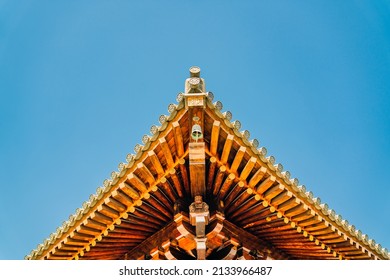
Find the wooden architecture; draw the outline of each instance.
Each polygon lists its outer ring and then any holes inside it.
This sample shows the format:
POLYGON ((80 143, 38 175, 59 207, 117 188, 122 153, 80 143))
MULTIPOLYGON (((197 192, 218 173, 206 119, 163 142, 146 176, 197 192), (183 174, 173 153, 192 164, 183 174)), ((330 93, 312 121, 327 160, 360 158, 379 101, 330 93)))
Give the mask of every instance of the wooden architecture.
POLYGON ((190 76, 185 82, 185 92, 178 95, 176 104, 168 105, 169 115, 160 115, 160 126, 151 126, 150 135, 143 136, 142 145, 135 146, 135 154, 127 155, 127 163, 122 163, 95 193, 47 239, 28 255, 25 259, 60 260, 85 259, 251 259, 390 259, 388 251, 357 229, 310 192, 278 164, 256 140, 250 140, 249 131, 241 131, 240 121, 233 121, 231 112, 222 112, 222 102, 213 102, 213 94, 205 90, 205 82, 200 76, 200 68, 190 67, 190 76))

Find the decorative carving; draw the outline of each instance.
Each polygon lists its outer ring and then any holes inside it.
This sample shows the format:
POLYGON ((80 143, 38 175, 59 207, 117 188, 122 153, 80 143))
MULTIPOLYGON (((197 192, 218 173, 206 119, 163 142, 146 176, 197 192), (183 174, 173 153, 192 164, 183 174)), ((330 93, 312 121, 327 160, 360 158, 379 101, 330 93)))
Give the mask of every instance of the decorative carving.
POLYGON ((334 222, 335 218, 335 211, 333 209, 329 209, 328 214, 331 220, 332 219, 334 222))
POLYGON ((350 224, 352 225, 349 225, 349 231, 355 235, 355 233, 356 229, 354 225, 350 224))
POLYGON ((241 126, 241 122, 237 120, 233 122, 233 125, 235 129, 240 130, 241 126))
POLYGON ((136 144, 134 148, 134 152, 137 154, 142 150, 143 146, 139 144, 136 144))
POLYGON ((133 154, 129 154, 126 156, 126 160, 128 163, 134 160, 134 155, 133 154))
POLYGON ((159 120, 159 121, 162 125, 167 122, 168 118, 166 115, 160 115, 159 120))
POLYGON ((114 180, 118 177, 119 174, 117 173, 119 172, 113 171, 111 173, 111 179, 114 180))
POLYGON ((293 186, 293 187, 297 187, 299 184, 299 180, 297 178, 293 178, 291 179, 290 180, 290 181, 293 186))
POLYGON ((202 96, 187 96, 187 106, 191 107, 198 106, 204 106, 204 97, 202 96))
POLYGON ((258 150, 260 154, 261 155, 265 157, 267 154, 267 149, 264 147, 262 147, 259 149, 258 150))
MULTIPOLYGON (((73 214, 69 216, 69 219, 70 223, 73 223, 76 218, 76 214, 73 214)), ((50 237, 52 239, 55 237, 54 234, 51 234, 50 237)))
POLYGON ((321 207, 320 204, 321 206, 321 199, 318 197, 314 198, 313 197, 313 202, 316 206, 321 207))
POLYGON ((195 88, 196 89, 200 83, 201 79, 200 81, 200 78, 196 77, 191 78, 189 79, 189 83, 191 87, 191 88, 195 88))
POLYGON ((367 244, 369 240, 368 235, 366 234, 362 234, 362 241, 367 244))
POLYGON ((248 140, 250 137, 250 132, 247 130, 245 130, 241 132, 241 133, 243 137, 243 138, 248 140))
POLYGON ((142 142, 145 146, 150 140, 150 137, 148 135, 144 135, 142 138, 142 142))
POLYGON ((82 213, 84 210, 81 208, 77 208, 76 212, 76 216, 79 217, 82 213))
POLYGON ((257 139, 253 139, 251 142, 252 147, 256 149, 257 149, 259 145, 259 141, 257 139))
POLYGON ((306 197, 310 200, 308 201, 313 201, 313 193, 310 191, 309 191, 305 193, 306 197))
POLYGON ((205 260, 206 252, 206 226, 209 222, 210 216, 209 210, 209 206, 202 200, 202 196, 198 195, 194 197, 194 202, 189 206, 190 216, 190 221, 191 225, 195 226, 196 238, 195 238, 197 250, 197 259, 205 260))
POLYGON ((203 79, 201 78, 200 77, 200 68, 196 66, 194 66, 190 68, 190 78, 186 79, 185 84, 185 93, 197 93, 206 92, 205 89, 205 84, 203 79))
POLYGON ((355 233, 356 237, 360 240, 362 239, 362 232, 360 230, 356 230, 355 233))
POLYGON ((69 228, 69 223, 70 225, 69 221, 64 221, 62 225, 64 229, 65 227, 65 229, 69 228))
POLYGON ((207 98, 212 102, 214 98, 214 94, 211 92, 207 92, 207 98))
POLYGON ((270 156, 266 158, 271 165, 274 165, 275 161, 275 157, 271 156, 270 156))
POLYGON ((335 216, 335 220, 337 224, 342 225, 342 222, 343 220, 341 215, 336 214, 335 216))
POLYGON ((172 114, 176 109, 177 106, 176 105, 171 103, 171 104, 168 105, 168 112, 172 114))
POLYGON ((224 116, 226 120, 231 121, 232 117, 232 113, 229 111, 227 111, 223 113, 223 117, 224 116))
POLYGON ((324 215, 328 215, 329 211, 330 210, 328 205, 325 203, 323 204, 321 204, 322 210, 321 210, 324 215))
POLYGON ((110 180, 106 179, 103 181, 103 184, 104 188, 108 188, 111 184, 110 180))
POLYGON ((99 196, 104 192, 104 188, 101 186, 99 186, 96 191, 97 192, 97 196, 99 196))
POLYGON ((214 103, 215 108, 219 111, 221 111, 223 109, 223 105, 222 102, 218 101, 214 103))
POLYGON ((305 185, 302 185, 298 186, 298 189, 301 195, 305 195, 306 191, 306 189, 305 185))
POLYGON ((153 135, 156 135, 158 133, 159 129, 159 127, 155 125, 152 125, 150 129, 150 133, 153 135))
POLYGON ((190 76, 193 77, 200 77, 200 67, 196 66, 191 66, 189 70, 190 72, 190 76))
POLYGON ((283 170, 283 165, 279 163, 275 165, 275 167, 278 172, 282 172, 283 170))
POLYGON ((84 201, 82 205, 83 209, 88 209, 90 205, 90 202, 89 201, 85 201, 85 203, 84 201))
POLYGON ((176 98, 176 100, 179 104, 184 98, 184 93, 183 92, 179 92, 176 98))
POLYGON ((194 197, 198 195, 205 195, 205 142, 193 142, 189 144, 189 161, 190 169, 191 195, 194 197))
POLYGON ((289 171, 286 171, 282 172, 282 175, 286 178, 284 179, 289 180, 291 175, 289 171))
POLYGON ((119 172, 121 172, 125 169, 126 165, 125 163, 121 162, 120 164, 119 162, 118 168, 119 172))

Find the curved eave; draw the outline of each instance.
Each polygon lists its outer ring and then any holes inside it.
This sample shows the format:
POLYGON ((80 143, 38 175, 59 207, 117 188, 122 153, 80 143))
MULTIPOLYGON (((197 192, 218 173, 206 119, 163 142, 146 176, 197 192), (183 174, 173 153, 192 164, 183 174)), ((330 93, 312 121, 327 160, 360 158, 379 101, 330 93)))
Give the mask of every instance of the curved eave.
MULTIPOLYGON (((158 140, 165 136, 172 121, 178 118, 185 113, 184 106, 184 101, 180 93, 177 99, 179 104, 169 104, 168 109, 169 115, 161 115, 159 118, 160 126, 153 125, 150 130, 152 135, 144 135, 142 140, 143 144, 137 144, 134 148, 135 154, 128 154, 126 158, 127 163, 119 163, 118 170, 111 173, 111 178, 104 180, 103 186, 97 188, 96 194, 91 194, 88 200, 84 202, 80 208, 76 209, 75 213, 69 216, 68 220, 63 222, 63 224, 53 233, 26 256, 25 259, 29 260, 40 259, 57 259, 53 255, 69 243, 69 239, 81 228, 94 213, 98 212, 99 207, 105 206, 105 201, 111 197, 114 190, 118 189, 118 186, 125 181, 127 176, 137 170, 137 164, 143 161, 152 146, 157 144, 158 140)), ((73 250, 58 259, 76 259, 102 239, 102 237, 107 236, 109 230, 115 228, 115 225, 120 224, 121 219, 125 217, 130 213, 134 211, 134 207, 141 204, 144 197, 149 198, 149 191, 155 191, 157 182, 144 192, 140 191, 140 195, 138 199, 132 199, 131 205, 111 222, 107 223, 105 228, 95 235, 88 237, 85 241, 78 244, 73 250)), ((173 165, 179 165, 178 161, 173 165)))
MULTIPOLYGON (((283 166, 275 163, 275 157, 267 156, 265 147, 258 148, 258 140, 250 140, 250 135, 248 131, 240 131, 241 125, 239 121, 231 121, 232 114, 228 112, 222 113, 222 102, 212 103, 211 93, 207 100, 206 112, 210 121, 205 124, 205 128, 208 132, 208 157, 214 159, 216 166, 226 165, 229 173, 234 174, 253 197, 262 201, 265 209, 271 213, 267 222, 280 225, 280 231, 291 235, 298 236, 299 246, 308 246, 319 251, 315 254, 344 259, 353 258, 353 256, 370 259, 390 259, 388 251, 350 224, 317 198, 294 178, 290 178, 290 173, 283 170, 283 166), (241 158, 237 166, 233 166, 235 158, 231 154, 223 163, 217 153, 222 151, 222 147, 212 143, 225 143, 227 135, 233 135, 232 141, 236 147, 243 147, 241 158), (266 170, 264 179, 255 183, 249 181, 261 167, 266 170), (251 171, 244 175, 244 168, 248 161, 252 161, 251 171), (342 242, 333 243, 328 240, 324 236, 342 240, 342 242), (290 201, 289 205, 285 207, 281 201, 285 202, 290 201), (319 229, 327 234, 319 234, 319 229), (217 134, 218 129, 225 132, 217 134), (296 213, 294 209, 303 208, 296 213), (270 191, 275 188, 277 194, 270 191), (316 223, 309 223, 310 219, 316 223)), ((142 140, 143 144, 135 146, 135 154, 129 154, 126 159, 128 163, 120 163, 117 171, 112 172, 111 177, 103 182, 103 187, 99 187, 96 193, 91 196, 61 227, 27 256, 26 259, 44 259, 51 258, 76 259, 83 256, 93 247, 103 239, 109 237, 109 232, 120 225, 135 209, 150 197, 151 193, 155 191, 161 179, 165 178, 167 174, 161 174, 147 189, 139 190, 139 196, 131 198, 128 202, 123 202, 107 223, 103 223, 92 233, 83 234, 83 226, 89 223, 92 217, 110 203, 113 193, 119 189, 130 174, 138 174, 145 159, 168 133, 172 133, 172 123, 180 119, 186 112, 183 95, 178 94, 178 105, 172 104, 168 106, 169 116, 162 115, 159 119, 161 126, 152 126, 151 135, 145 135, 142 140), (72 236, 81 234, 86 237, 77 243, 72 244, 72 236), (67 248, 62 255, 58 253, 63 247, 67 248)), ((163 171, 166 173, 176 167, 186 154, 180 156, 163 171)), ((280 249, 295 254, 293 248, 280 245, 280 249)), ((267 237, 267 229, 263 228, 256 231, 263 233, 267 237)))
MULTIPOLYGON (((250 157, 256 157, 263 167, 267 167, 267 173, 275 177, 275 181, 283 190, 279 196, 280 197, 292 194, 299 203, 303 205, 308 206, 308 210, 312 211, 311 215, 314 219, 319 221, 341 239, 345 240, 349 248, 355 247, 362 255, 366 255, 370 259, 390 259, 390 255, 387 249, 383 247, 357 229, 340 215, 338 214, 325 203, 321 203, 320 198, 314 196, 313 192, 306 190, 305 185, 299 185, 298 179, 294 178, 290 178, 291 174, 287 171, 283 171, 283 165, 279 163, 275 163, 275 158, 271 156, 266 157, 267 149, 263 147, 259 148, 257 139, 249 140, 250 134, 247 130, 241 131, 241 124, 238 120, 231 122, 232 114, 229 112, 221 113, 222 105, 221 101, 213 104, 209 102, 208 107, 212 109, 214 114, 219 117, 226 129, 234 133, 234 138, 239 144, 239 146, 246 147, 250 157)), ((286 223, 289 224, 308 239, 340 259, 349 258, 350 256, 337 247, 330 247, 323 241, 316 237, 303 227, 300 227, 300 222, 293 219, 285 214, 285 210, 281 212, 277 204, 273 205, 273 200, 269 200, 265 199, 278 215, 284 218, 286 223)), ((264 193, 253 190, 264 199, 264 193)), ((271 186, 275 186, 274 182, 271 186)))

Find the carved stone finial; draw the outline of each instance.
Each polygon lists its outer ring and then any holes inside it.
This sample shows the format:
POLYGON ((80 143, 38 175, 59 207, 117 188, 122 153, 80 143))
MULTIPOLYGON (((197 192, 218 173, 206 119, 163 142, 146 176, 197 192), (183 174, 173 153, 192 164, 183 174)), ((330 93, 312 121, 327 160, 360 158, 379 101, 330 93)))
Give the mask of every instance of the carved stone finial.
POLYGON ((189 72, 190 70, 190 77, 200 77, 200 68, 197 66, 194 66, 190 67, 189 72))
POLYGON ((189 68, 190 72, 190 78, 186 79, 185 84, 185 93, 205 93, 205 83, 203 79, 201 78, 200 77, 200 68, 197 66, 193 66, 189 68))

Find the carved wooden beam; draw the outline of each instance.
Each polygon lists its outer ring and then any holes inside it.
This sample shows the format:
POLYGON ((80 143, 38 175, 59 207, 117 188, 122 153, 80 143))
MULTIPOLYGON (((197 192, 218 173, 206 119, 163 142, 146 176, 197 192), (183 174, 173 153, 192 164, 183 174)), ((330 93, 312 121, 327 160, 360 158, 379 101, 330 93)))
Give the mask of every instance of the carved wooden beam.
POLYGON ((177 175, 176 169, 172 168, 171 168, 168 173, 168 174, 172 181, 176 191, 179 197, 182 198, 184 197, 183 188, 182 190, 182 185, 177 175))
POLYGON ((232 164, 231 163, 230 171, 236 173, 238 168, 239 167, 244 156, 246 151, 246 148, 244 147, 240 147, 236 154, 232 164))
POLYGON ((180 126, 181 125, 177 122, 174 122, 172 123, 174 136, 175 140, 176 150, 177 155, 179 158, 183 156, 184 154, 184 144, 182 132, 180 126))
POLYGON ((212 127, 210 145, 210 153, 214 155, 218 154, 217 153, 218 144, 219 140, 220 122, 215 120, 212 127))
POLYGON ((226 206, 226 211, 229 212, 233 211, 244 202, 253 194, 253 190, 248 188, 244 190, 246 191, 241 192, 237 197, 231 204, 227 205, 226 206))
POLYGON ((98 230, 101 232, 101 231, 106 229, 107 227, 107 225, 103 223, 101 223, 90 218, 89 218, 83 223, 87 226, 98 230))
POLYGON ((167 164, 167 169, 169 169, 173 167, 174 165, 174 160, 170 149, 168 143, 167 143, 165 138, 163 137, 161 138, 159 138, 160 145, 166 160, 167 164))
POLYGON ((226 172, 226 166, 222 165, 217 172, 217 174, 214 183, 212 187, 212 192, 215 197, 218 194, 226 172))
POLYGON ((188 110, 190 132, 189 155, 190 185, 192 198, 194 198, 199 195, 205 197, 206 193, 205 166, 205 155, 204 130, 204 111, 206 107, 206 99, 207 95, 205 91, 205 85, 204 81, 200 76, 200 67, 190 67, 190 78, 187 79, 185 83, 185 92, 184 96, 186 109, 188 110))
POLYGON ((112 197, 109 197, 104 200, 104 201, 106 205, 115 210, 119 212, 119 213, 123 213, 127 208, 127 206, 119 201, 112 197))
POLYGON ((227 236, 233 237, 240 241, 240 245, 241 245, 251 250, 257 250, 264 253, 269 255, 275 259, 289 259, 289 256, 282 251, 279 250, 273 246, 269 243, 259 238, 239 227, 224 219, 224 226, 223 230, 227 236))
POLYGON ((225 197, 225 207, 228 207, 236 198, 239 194, 240 192, 245 191, 245 187, 244 189, 245 184, 243 181, 239 181, 234 187, 232 191, 225 197))
POLYGON ((159 194, 161 194, 160 192, 156 192, 152 194, 151 194, 149 199, 146 201, 149 203, 156 209, 161 213, 167 217, 169 219, 173 218, 172 217, 172 211, 168 206, 167 208, 167 204, 162 203, 162 201, 160 201, 164 198, 159 194))
POLYGON ((113 198, 114 198, 118 201, 124 205, 126 205, 128 207, 133 204, 133 199, 125 193, 119 188, 111 192, 113 198))
POLYGON ((267 170, 265 167, 260 167, 252 177, 249 181, 248 184, 249 187, 254 188, 261 180, 264 176, 266 174, 267 170))
POLYGON ((263 193, 263 196, 269 201, 275 197, 277 196, 284 191, 284 186, 282 184, 278 184, 274 186, 273 186, 263 193))
POLYGON ((287 210, 291 209, 296 206, 299 205, 300 201, 298 198, 293 197, 282 203, 278 206, 278 210, 282 212, 286 212, 287 210))
POLYGON ((221 200, 223 200, 225 197, 228 191, 229 191, 231 186, 234 182, 234 180, 236 177, 234 173, 230 173, 227 177, 222 185, 218 194, 218 198, 221 200))
POLYGON ((174 203, 178 197, 174 189, 171 185, 167 179, 167 178, 164 177, 160 179, 160 182, 161 188, 163 191, 171 201, 171 203, 174 203))
POLYGON ((188 173, 185 159, 183 158, 182 157, 179 161, 179 167, 182 179, 183 186, 186 194, 190 195, 190 185, 188 173))
POLYGON ((241 217, 246 217, 243 215, 255 215, 265 208, 262 203, 261 204, 260 197, 257 195, 250 197, 247 201, 247 203, 242 204, 237 207, 236 210, 231 213, 231 219, 238 217, 243 218, 241 217))
POLYGON ((135 221, 129 220, 124 220, 123 218, 121 225, 117 227, 120 228, 122 228, 128 230, 136 231, 141 232, 147 235, 149 235, 155 231, 154 227, 151 227, 150 224, 146 225, 137 223, 135 221))
POLYGON ((147 192, 147 187, 143 181, 137 176, 133 173, 130 173, 127 177, 128 182, 133 186, 140 192, 143 193, 147 192))
POLYGON ((193 142, 189 144, 189 155, 190 177, 191 194, 193 198, 198 195, 204 196, 206 191, 205 184, 205 142, 196 143, 198 142, 193 142))
POLYGON ((223 149, 222 156, 221 154, 221 159, 220 159, 223 164, 226 164, 228 160, 231 148, 233 143, 234 137, 233 135, 229 134, 226 139, 223 149))
POLYGON ((257 161, 256 157, 251 157, 249 161, 247 163, 244 168, 241 172, 240 176, 240 180, 245 181, 254 167, 257 161))
POLYGON ((120 184, 119 187, 120 190, 127 195, 132 199, 139 199, 140 197, 140 196, 139 192, 127 183, 125 182, 124 182, 120 184))
POLYGON ((257 188, 257 192, 260 194, 264 194, 262 193, 269 189, 276 180, 277 179, 273 176, 270 176, 262 182, 257 188))
POLYGON ((217 158, 215 157, 210 157, 209 164, 208 172, 207 187, 207 193, 211 193, 210 192, 212 188, 213 182, 214 184, 214 179, 215 171, 217 167, 217 158))
POLYGON ((159 159, 155 153, 154 151, 149 151, 148 154, 148 156, 157 172, 158 175, 161 176, 164 174, 164 170, 159 159))
POLYGON ((149 182, 149 186, 151 186, 155 183, 155 179, 153 174, 152 173, 144 163, 141 162, 137 164, 137 169, 139 173, 140 171, 141 177, 143 177, 148 184, 149 182))
POLYGON ((172 233, 176 228, 177 227, 176 223, 173 221, 166 226, 162 229, 151 236, 135 247, 125 255, 125 259, 137 259, 142 256, 150 253, 150 251, 154 248, 159 246, 165 242, 169 240, 172 233))

